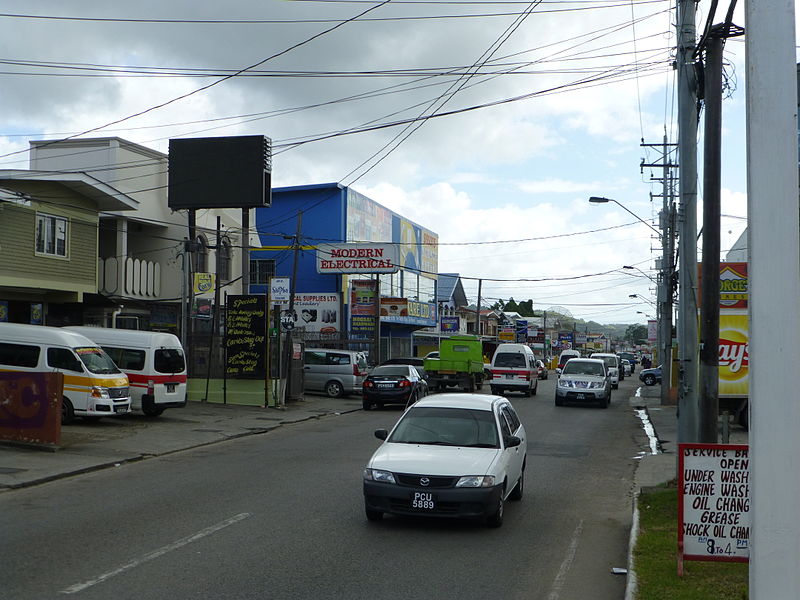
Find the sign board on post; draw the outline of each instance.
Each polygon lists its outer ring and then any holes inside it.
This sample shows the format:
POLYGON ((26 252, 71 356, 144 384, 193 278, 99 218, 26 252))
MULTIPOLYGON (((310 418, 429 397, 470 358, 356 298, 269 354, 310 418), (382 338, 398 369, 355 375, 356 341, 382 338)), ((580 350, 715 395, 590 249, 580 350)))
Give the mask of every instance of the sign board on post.
POLYGON ((748 562, 749 556, 750 508, 749 467, 749 445, 721 444, 679 444, 678 539, 679 560, 678 573, 682 576, 683 560, 708 561, 748 562))
POLYGON ((273 304, 289 304, 290 300, 290 278, 286 277, 272 277, 270 280, 270 299, 273 304))
POLYGON ((525 343, 527 340, 528 320, 517 320, 515 324, 515 341, 518 343, 525 343))
POLYGON ((261 295, 227 295, 225 355, 226 353, 226 376, 234 378, 264 378, 266 363, 265 351, 266 347, 266 304, 265 297, 261 295))

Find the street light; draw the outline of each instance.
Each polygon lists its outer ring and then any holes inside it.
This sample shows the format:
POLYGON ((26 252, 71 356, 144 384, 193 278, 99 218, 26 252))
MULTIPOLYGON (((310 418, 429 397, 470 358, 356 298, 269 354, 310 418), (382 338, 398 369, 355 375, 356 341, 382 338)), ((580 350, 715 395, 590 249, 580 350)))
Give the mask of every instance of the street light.
POLYGON ((657 282, 654 278, 643 271, 637 267, 628 265, 623 265, 623 269, 631 270, 635 270, 634 269, 638 271, 644 276, 651 280, 652 282, 657 284, 657 282))
POLYGON ((637 219, 637 220, 646 225, 651 229, 658 235, 659 239, 661 239, 661 232, 650 224, 637 215, 631 211, 618 201, 614 199, 602 197, 593 196, 589 198, 589 203, 604 203, 613 202, 619 206, 637 219))
POLYGON ((641 314, 645 315, 646 318, 650 319, 654 319, 654 317, 642 311, 636 311, 637 314, 641 314))
POLYGON ((642 296, 638 294, 631 294, 630 293, 629 298, 635 298, 641 300, 650 304, 651 306, 655 307, 655 303, 647 298, 642 296))

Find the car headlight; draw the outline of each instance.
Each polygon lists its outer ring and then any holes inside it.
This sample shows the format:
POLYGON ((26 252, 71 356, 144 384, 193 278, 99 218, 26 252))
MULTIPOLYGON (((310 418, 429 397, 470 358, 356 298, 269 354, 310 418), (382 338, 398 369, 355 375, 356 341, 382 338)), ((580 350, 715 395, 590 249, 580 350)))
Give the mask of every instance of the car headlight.
POLYGON ((575 387, 574 382, 573 380, 566 379, 562 377, 558 381, 558 386, 560 387, 567 388, 571 388, 575 387))
POLYGON ((594 381, 596 382, 590 382, 588 387, 594 389, 599 389, 604 387, 604 382, 600 382, 594 381))
POLYGON ((464 476, 459 479, 455 487, 491 487, 495 485, 495 477, 490 475, 482 476, 474 475, 472 476, 464 476))
POLYGON ((109 393, 108 388, 97 386, 93 386, 91 389, 91 397, 96 398, 109 399, 110 397, 109 393))
POLYGON ((375 469, 365 468, 363 475, 365 480, 372 481, 395 484, 396 482, 394 477, 392 473, 388 471, 375 469))

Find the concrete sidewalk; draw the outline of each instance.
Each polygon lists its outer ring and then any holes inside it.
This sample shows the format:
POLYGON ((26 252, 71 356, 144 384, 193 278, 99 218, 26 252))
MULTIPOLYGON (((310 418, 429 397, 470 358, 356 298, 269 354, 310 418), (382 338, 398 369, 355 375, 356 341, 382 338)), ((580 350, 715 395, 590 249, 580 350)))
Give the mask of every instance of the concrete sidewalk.
POLYGON ((283 425, 311 419, 361 410, 361 398, 354 396, 335 399, 321 396, 306 395, 304 399, 290 403, 283 409, 190 401, 186 407, 166 410, 160 417, 153 419, 134 414, 91 422, 76 419, 75 423, 62 429, 61 442, 56 450, 0 443, 0 491, 34 485, 59 478, 214 443, 243 436, 264 433, 283 425))

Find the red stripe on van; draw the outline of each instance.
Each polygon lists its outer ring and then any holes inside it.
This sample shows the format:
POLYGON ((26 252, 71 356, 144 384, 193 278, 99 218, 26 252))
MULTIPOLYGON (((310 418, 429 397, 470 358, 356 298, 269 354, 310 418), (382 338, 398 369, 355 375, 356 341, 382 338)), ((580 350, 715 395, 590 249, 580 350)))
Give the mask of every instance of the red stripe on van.
POLYGON ((529 370, 525 370, 503 369, 492 369, 492 375, 500 375, 511 374, 519 376, 525 376, 530 374, 532 372, 529 370))
POLYGON ((146 385, 149 381, 153 381, 155 383, 186 383, 187 379, 187 374, 165 375, 144 375, 125 371, 129 379, 132 384, 143 383, 146 385))

